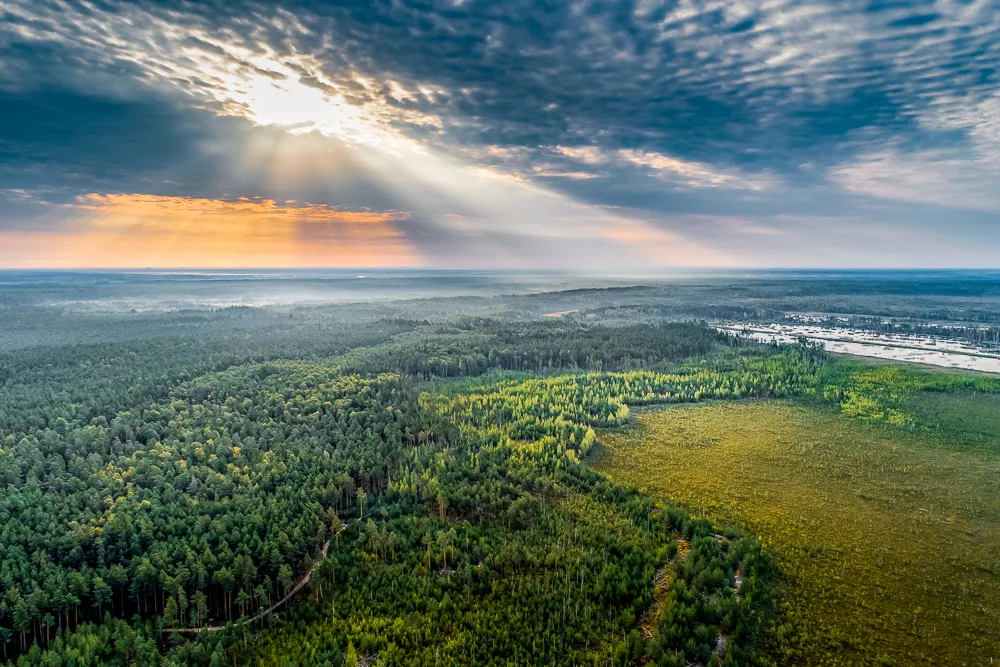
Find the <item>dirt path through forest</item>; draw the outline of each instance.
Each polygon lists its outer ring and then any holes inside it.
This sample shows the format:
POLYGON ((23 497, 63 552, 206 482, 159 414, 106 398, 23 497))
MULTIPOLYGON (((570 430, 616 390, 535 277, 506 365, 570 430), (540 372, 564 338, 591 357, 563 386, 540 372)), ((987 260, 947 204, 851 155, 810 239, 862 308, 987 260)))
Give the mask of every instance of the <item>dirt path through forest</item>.
MULTIPOLYGON (((283 598, 276 602, 267 609, 255 616, 249 619, 245 618, 235 621, 233 625, 242 625, 254 623, 273 612, 287 602, 293 597, 305 586, 310 582, 311 576, 315 571, 319 564, 320 560, 317 560, 310 569, 283 598)), ((189 633, 211 632, 218 631, 226 626, 207 626, 200 628, 164 628, 162 632, 166 633, 170 632, 189 633)), ((322 549, 322 555, 324 559, 328 554, 329 539, 324 545, 322 549)))

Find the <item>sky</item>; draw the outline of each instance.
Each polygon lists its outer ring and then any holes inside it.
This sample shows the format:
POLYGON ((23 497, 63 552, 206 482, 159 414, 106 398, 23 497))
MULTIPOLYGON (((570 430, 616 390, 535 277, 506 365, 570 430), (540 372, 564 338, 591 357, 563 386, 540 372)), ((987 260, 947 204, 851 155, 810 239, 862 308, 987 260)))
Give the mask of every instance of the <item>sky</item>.
POLYGON ((0 268, 357 267, 548 269, 619 275, 711 267, 1000 267, 1000 3, 996 0, 631 0, 409 0, 252 2, 245 0, 0 0, 0 268))

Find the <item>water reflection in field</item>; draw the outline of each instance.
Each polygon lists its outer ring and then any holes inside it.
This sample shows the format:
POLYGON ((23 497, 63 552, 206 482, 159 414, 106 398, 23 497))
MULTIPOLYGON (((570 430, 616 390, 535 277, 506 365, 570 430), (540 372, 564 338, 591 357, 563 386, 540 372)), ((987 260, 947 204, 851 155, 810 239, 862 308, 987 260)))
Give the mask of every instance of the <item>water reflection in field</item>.
POLYGON ((1000 351, 978 347, 967 342, 922 335, 889 334, 853 329, 844 329, 811 325, 723 323, 716 327, 721 330, 733 333, 741 333, 755 340, 766 342, 793 343, 803 337, 812 342, 821 342, 831 352, 995 373, 1000 373, 1000 351))

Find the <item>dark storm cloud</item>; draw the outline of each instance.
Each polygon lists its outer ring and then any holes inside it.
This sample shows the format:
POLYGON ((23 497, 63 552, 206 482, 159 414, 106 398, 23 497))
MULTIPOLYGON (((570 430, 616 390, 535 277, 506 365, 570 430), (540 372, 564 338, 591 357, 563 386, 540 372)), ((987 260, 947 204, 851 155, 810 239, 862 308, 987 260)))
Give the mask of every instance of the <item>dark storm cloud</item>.
POLYGON ((7 94, 0 109, 0 183, 6 188, 29 189, 41 185, 55 198, 71 197, 80 192, 135 190, 156 183, 159 187, 170 186, 172 178, 182 173, 185 183, 177 183, 175 187, 189 187, 203 181, 216 165, 206 149, 207 145, 250 130, 250 123, 230 118, 220 119, 211 113, 178 110, 160 101, 124 101, 88 96, 73 92, 42 90, 7 94))

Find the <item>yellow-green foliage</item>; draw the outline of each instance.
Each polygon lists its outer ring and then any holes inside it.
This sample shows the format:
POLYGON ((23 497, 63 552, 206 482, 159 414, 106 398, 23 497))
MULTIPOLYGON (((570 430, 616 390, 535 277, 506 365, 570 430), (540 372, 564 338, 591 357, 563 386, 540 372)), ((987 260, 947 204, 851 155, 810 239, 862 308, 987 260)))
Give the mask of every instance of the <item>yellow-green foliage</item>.
MULTIPOLYGON (((780 402, 726 403, 676 407, 640 415, 634 428, 604 436, 606 447, 596 466, 616 480, 647 488, 654 496, 705 509, 709 516, 750 526, 776 552, 790 583, 785 596, 785 625, 778 634, 780 665, 989 665, 1000 656, 1000 397, 930 393, 935 408, 912 412, 914 420, 928 424, 937 416, 947 424, 947 438, 930 429, 899 428, 780 402), (963 437, 956 417, 968 402, 976 432, 963 437)), ((874 381, 867 389, 877 396, 886 392, 874 381)), ((919 408, 929 399, 918 396, 907 401, 919 408)), ((878 369, 873 377, 885 379, 895 373, 878 369)), ((886 418, 860 411, 866 418, 886 418)))
POLYGON ((622 425, 628 421, 631 414, 629 405, 695 402, 711 398, 782 397, 813 394, 817 361, 795 350, 788 350, 782 353, 766 357, 750 357, 739 360, 735 368, 725 369, 701 365, 681 373, 638 371, 623 373, 597 373, 503 382, 494 385, 470 388, 467 393, 455 394, 424 393, 421 397, 421 406, 456 423, 467 434, 485 435, 499 445, 510 447, 522 454, 515 462, 525 463, 529 460, 560 465, 585 455, 596 439, 590 427, 622 425))
POLYGON ((872 421, 879 421, 901 426, 934 426, 912 409, 912 400, 932 392, 947 393, 959 391, 972 392, 1000 393, 1000 378, 967 374, 934 372, 901 365, 874 366, 842 361, 831 361, 820 367, 816 382, 822 389, 821 393, 825 400, 837 403, 845 414, 872 421))

